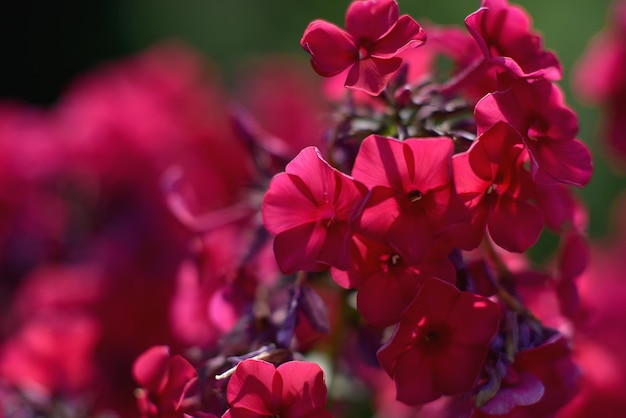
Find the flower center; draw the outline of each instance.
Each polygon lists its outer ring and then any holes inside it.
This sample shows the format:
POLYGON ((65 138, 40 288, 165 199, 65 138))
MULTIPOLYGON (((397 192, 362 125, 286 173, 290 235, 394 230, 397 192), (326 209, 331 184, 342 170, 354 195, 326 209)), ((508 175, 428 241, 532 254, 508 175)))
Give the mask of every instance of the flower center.
POLYGON ((408 193, 408 198, 411 203, 415 203, 419 201, 423 198, 423 195, 421 191, 417 190, 413 190, 408 193))
POLYGON ((438 331, 434 330, 430 330, 425 334, 424 339, 425 343, 428 344, 435 344, 441 339, 441 335, 438 331))
POLYGON ((368 57, 369 56, 369 52, 365 47, 361 46, 358 51, 358 56, 359 60, 362 60, 368 57))

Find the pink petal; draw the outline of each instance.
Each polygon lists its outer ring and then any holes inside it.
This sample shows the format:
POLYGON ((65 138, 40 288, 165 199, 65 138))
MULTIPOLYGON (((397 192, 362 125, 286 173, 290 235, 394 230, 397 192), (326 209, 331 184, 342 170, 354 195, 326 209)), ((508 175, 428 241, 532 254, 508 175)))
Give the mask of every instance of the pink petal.
POLYGON ((370 57, 358 61, 353 65, 349 72, 345 83, 345 87, 361 91, 374 96, 379 95, 385 88, 396 70, 398 70, 403 60, 399 58, 391 58, 385 59, 370 57))
POLYGON ((395 197, 396 193, 392 190, 385 187, 375 187, 370 192, 368 201, 359 218, 355 220, 354 227, 357 231, 368 238, 381 243, 386 243, 386 234, 399 214, 400 205, 395 197))
POLYGON ((394 248, 399 254, 411 263, 420 264, 431 249, 431 245, 435 239, 434 231, 431 230, 432 224, 422 211, 414 213, 403 212, 398 216, 386 235, 388 244, 394 248))
POLYGON ((416 343, 417 334, 415 331, 415 324, 412 319, 403 317, 395 329, 393 334, 383 345, 377 352, 377 358, 381 366, 389 376, 393 378, 397 368, 400 357, 413 349, 416 343))
POLYGON ((399 364, 393 377, 396 384, 396 399, 408 405, 415 405, 430 402, 440 397, 441 393, 435 388, 434 378, 435 374, 434 365, 430 358, 417 350, 411 350, 402 355, 398 361, 399 364))
POLYGON ((421 281, 418 275, 407 273, 401 273, 395 274, 384 272, 380 272, 372 276, 359 288, 357 296, 357 307, 363 318, 375 327, 383 328, 394 324, 398 322, 402 313, 416 295, 421 285, 421 281))
POLYGON ((503 121, 498 121, 486 131, 481 134, 470 149, 469 156, 469 163, 473 171, 482 179, 490 181, 494 180, 501 181, 503 176, 514 170, 519 156, 522 151, 522 137, 511 125, 503 121))
POLYGON ((323 20, 315 20, 308 25, 300 42, 301 46, 312 55, 312 64, 317 73, 326 77, 337 75, 358 60, 358 49, 350 35, 335 25, 323 20))
POLYGON ((409 139, 405 141, 412 151, 411 162, 407 156, 408 165, 409 163, 412 183, 409 190, 417 188, 423 193, 429 190, 434 189, 451 184, 451 159, 454 147, 451 139, 444 137, 440 138, 429 138, 409 139))
POLYGON ((377 186, 382 186, 399 191, 404 190, 403 183, 405 178, 412 178, 412 173, 408 172, 405 154, 405 144, 397 139, 375 135, 371 135, 363 139, 353 167, 352 176, 370 188, 377 186))
POLYGON ((350 267, 350 256, 348 251, 350 236, 350 231, 346 224, 342 222, 334 222, 327 228, 326 236, 323 244, 317 257, 316 261, 327 264, 334 267, 345 270, 350 267))
POLYGON ((397 21, 399 16, 399 10, 398 5, 395 0, 368 0, 364 1, 355 1, 351 3, 346 13, 345 25, 347 31, 351 34, 354 39, 361 40, 366 43, 370 43, 377 40, 390 30, 397 21))
POLYGON ((324 160, 318 148, 313 146, 309 146, 301 150, 297 156, 292 161, 288 163, 285 169, 286 173, 300 177, 306 184, 306 189, 309 193, 310 198, 319 206, 333 202, 338 198, 335 187, 336 181, 335 175, 336 171, 329 163, 324 160))
POLYGON ((282 400, 282 407, 285 411, 285 416, 292 417, 308 417, 313 413, 325 407, 327 395, 327 390, 323 372, 319 366, 315 363, 303 361, 289 361, 281 365, 276 369, 281 376, 283 381, 282 400))
POLYGON ((407 49, 417 47, 423 44, 426 39, 426 34, 418 23, 411 17, 407 15, 403 15, 389 33, 382 38, 375 42, 369 50, 370 55, 379 58, 389 58, 393 57, 407 49))
POLYGON ((435 324, 446 324, 449 314, 454 308, 461 294, 461 293, 454 285, 434 277, 426 279, 418 295, 407 308, 403 314, 403 317, 413 322, 414 325, 419 323, 426 317, 428 317, 428 322, 435 324))
POLYGON ((233 414, 235 409, 243 409, 264 416, 271 416, 276 413, 282 394, 282 388, 283 386, 281 377, 276 371, 275 366, 267 362, 259 360, 249 359, 239 363, 234 373, 231 377, 227 389, 227 399, 232 408, 231 413, 235 417, 239 415, 233 414))
POLYGON ((133 365, 133 375, 138 384, 143 388, 152 393, 159 393, 167 382, 167 372, 169 368, 170 358, 169 347, 165 346, 154 346, 147 350, 137 358, 133 365))
POLYGON ((500 310, 497 304, 488 299, 470 292, 461 292, 453 308, 449 312, 448 322, 452 336, 451 337, 453 343, 462 346, 468 347, 472 346, 486 349, 498 330, 500 316, 500 310))
POLYGON ((169 374, 167 383, 161 393, 160 407, 164 410, 174 411, 179 408, 187 390, 197 377, 196 371, 190 363, 180 355, 174 355, 171 359, 169 369, 169 374))
POLYGON ((483 366, 487 355, 487 344, 475 347, 469 346, 464 346, 452 340, 442 353, 433 360, 435 363, 434 369, 435 373, 433 377, 436 390, 442 394, 447 396, 464 394, 472 389, 483 366))
POLYGON ((533 178, 537 183, 544 184, 550 184, 563 183, 583 187, 590 181, 593 169, 592 164, 591 154, 588 148, 579 139, 567 140, 553 140, 547 139, 525 141, 532 159, 531 168, 533 178))
POLYGON ((284 173, 280 173, 273 178, 265 195, 263 200, 262 209, 263 223, 265 227, 271 234, 276 235, 293 228, 316 221, 318 217, 318 205, 308 187, 300 177, 284 173))
POLYGON ((498 200, 496 206, 492 208, 488 218, 487 225, 490 234, 495 243, 505 249, 512 252, 524 252, 537 242, 544 225, 543 215, 539 209, 528 202, 515 200, 505 196, 501 196, 498 200))
POLYGON ((316 221, 290 229, 279 234, 275 237, 274 244, 274 252, 279 266, 282 272, 286 274, 292 274, 300 270, 313 271, 323 270, 329 267, 318 263, 318 257, 326 237, 326 228, 321 227, 316 221))

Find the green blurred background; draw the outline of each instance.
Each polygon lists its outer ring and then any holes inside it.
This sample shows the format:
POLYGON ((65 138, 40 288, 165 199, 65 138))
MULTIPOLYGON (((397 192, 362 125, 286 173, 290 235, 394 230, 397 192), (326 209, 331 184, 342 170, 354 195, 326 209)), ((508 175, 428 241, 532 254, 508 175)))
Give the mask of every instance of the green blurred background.
MULTIPOLYGON (((4 1, 0 8, 0 95, 40 105, 50 105, 57 99, 72 78, 104 62, 138 52, 165 38, 182 40, 207 55, 220 68, 226 83, 237 67, 253 57, 279 52, 289 53, 307 60, 306 54, 299 48, 299 40, 306 25, 313 19, 323 18, 341 25, 349 0, 324 0, 306 1, 284 0, 99 0, 94 1, 40 0, 4 1)), ((621 190, 626 190, 626 177, 618 176, 608 163, 596 140, 598 110, 578 103, 571 92, 570 80, 574 64, 583 52, 591 36, 599 31, 607 21, 609 0, 519 0, 518 4, 527 9, 533 18, 535 29, 544 34, 545 46, 556 51, 562 61, 565 72, 561 86, 565 89, 569 103, 580 115, 580 137, 591 146, 595 162, 593 181, 581 192, 591 212, 591 236, 605 235, 609 231, 612 203, 621 190)), ((399 0, 401 12, 411 14, 419 21, 463 25, 463 18, 479 7, 479 0, 439 0, 435 1, 399 0)))

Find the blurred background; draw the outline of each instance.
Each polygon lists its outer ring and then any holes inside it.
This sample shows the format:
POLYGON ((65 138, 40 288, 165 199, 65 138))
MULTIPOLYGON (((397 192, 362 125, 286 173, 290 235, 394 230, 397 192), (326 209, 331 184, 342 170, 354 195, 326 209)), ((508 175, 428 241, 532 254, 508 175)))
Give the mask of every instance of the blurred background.
MULTIPOLYGON (((111 0, 98 2, 23 0, 3 3, 0 7, 0 96, 43 106, 52 105, 73 78, 105 62, 137 53, 164 39, 176 39, 184 42, 206 55, 215 65, 227 86, 234 78, 233 74, 248 60, 271 53, 285 53, 308 59, 298 45, 302 33, 309 21, 319 17, 341 25, 349 0, 319 0, 308 2, 295 2, 291 0, 187 0, 175 2, 167 0, 111 0)), ((528 10, 533 18, 535 29, 543 33, 545 46, 556 51, 564 67, 564 79, 560 84, 566 92, 569 103, 580 115, 580 137, 592 148, 595 164, 594 177, 588 187, 581 191, 591 212, 591 236, 605 235, 609 228, 611 204, 616 196, 626 185, 626 179, 617 174, 623 167, 610 166, 595 136, 598 126, 596 109, 576 101, 571 88, 571 75, 576 62, 583 52, 589 39, 603 27, 607 20, 609 0, 521 0, 517 2, 528 10)), ((433 2, 410 0, 399 0, 401 12, 410 14, 422 22, 427 20, 440 24, 462 25, 464 17, 479 7, 479 1, 440 0, 433 2)))

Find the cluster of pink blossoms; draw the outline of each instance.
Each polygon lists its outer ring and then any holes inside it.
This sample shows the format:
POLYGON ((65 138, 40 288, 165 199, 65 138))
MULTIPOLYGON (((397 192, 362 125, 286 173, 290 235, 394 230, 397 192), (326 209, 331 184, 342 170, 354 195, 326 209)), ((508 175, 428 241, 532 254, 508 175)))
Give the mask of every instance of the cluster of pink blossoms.
POLYGON ((444 396, 465 398, 467 412, 476 416, 509 414, 525 408, 548 417, 575 395, 578 372, 561 333, 542 324, 525 306, 516 288, 525 284, 508 266, 508 254, 523 253, 535 244, 546 226, 562 237, 562 248, 574 245, 576 250, 563 251, 562 269, 544 283, 554 288, 565 315, 573 318, 577 315, 574 279, 581 273, 567 267, 586 251, 579 243, 586 227, 576 220, 577 207, 568 187, 587 185, 592 172, 591 153, 577 137, 577 117, 565 104, 562 92, 555 83, 562 75, 556 55, 543 49, 539 36, 532 32, 527 13, 503 0, 483 0, 481 8, 466 18, 466 34, 455 29, 433 28, 433 37, 408 15, 400 16, 396 1, 353 1, 346 14, 346 31, 320 19, 309 24, 300 43, 311 56, 312 67, 322 76, 341 78, 348 91, 338 113, 337 127, 324 153, 314 146, 305 148, 271 181, 262 206, 264 226, 275 237, 274 250, 280 269, 286 274, 329 270, 334 281, 342 287, 357 290, 356 307, 369 326, 392 330, 376 353, 378 362, 395 383, 397 400, 410 405, 426 404, 444 396), (442 76, 431 64, 440 55, 452 61, 453 73, 442 76), (560 375, 546 380, 544 369, 560 375))
MULTIPOLYGON (((162 348, 139 357, 134 372, 143 389, 141 399, 145 416, 177 415, 239 417, 260 416, 303 417, 332 416, 325 408, 327 392, 320 367, 300 360, 311 348, 311 335, 330 331, 330 354, 343 357, 343 366, 332 356, 332 380, 342 376, 367 382, 372 367, 391 377, 396 400, 428 414, 456 413, 462 416, 552 416, 576 395, 580 376, 565 331, 543 322, 528 306, 523 290, 540 284, 554 293, 560 308, 559 317, 574 324, 582 318, 575 280, 586 267, 585 216, 569 186, 586 186, 592 173, 591 154, 577 137, 577 116, 566 104, 557 83, 562 71, 556 55, 544 49, 525 11, 502 0, 486 0, 465 20, 467 32, 456 28, 422 28, 412 17, 400 14, 396 0, 358 0, 348 7, 344 29, 320 19, 308 25, 300 42, 317 74, 328 78, 327 92, 336 102, 335 119, 325 142, 306 145, 292 158, 279 137, 267 138, 246 114, 238 114, 235 124, 272 157, 263 167, 269 183, 260 208, 264 229, 273 236, 273 254, 284 278, 270 288, 257 285, 252 307, 218 343, 222 354, 211 358, 194 374, 190 365, 162 348), (561 237, 557 265, 551 273, 534 272, 523 257, 546 227, 561 237), (354 342, 344 335, 346 320, 331 311, 336 304, 357 314, 354 342), (346 291, 333 293, 326 303, 314 289, 328 289, 328 277, 346 291), (443 75, 434 64, 438 58, 450 60, 452 72, 443 75), (266 165, 278 156, 291 158, 283 169, 266 165), (248 352, 233 353, 234 346, 248 344, 248 352)), ((257 253, 251 251, 243 259, 253 263, 257 253)), ((384 415, 385 406, 377 404, 378 413, 384 415)))
POLYGON ((545 49, 525 10, 504 0, 484 0, 462 27, 422 26, 409 15, 401 15, 396 0, 355 0, 346 11, 345 29, 323 20, 312 21, 300 39, 315 72, 325 78, 322 87, 278 57, 246 73, 235 95, 225 96, 198 57, 177 47, 160 48, 78 80, 52 111, 45 112, 5 103, 0 106, 0 147, 17 158, 2 160, 0 182, 0 269, 12 280, 0 283, 0 311, 9 319, 0 323, 0 416, 191 418, 469 417, 489 418, 620 416, 625 407, 622 388, 626 386, 625 336, 615 332, 626 316, 623 304, 626 233, 624 218, 615 243, 590 246, 586 236, 588 217, 573 188, 589 183, 593 165, 587 148, 577 137, 577 118, 560 91, 561 67, 555 54, 545 49), (546 230, 559 239, 546 263, 533 263, 526 254, 546 230))

